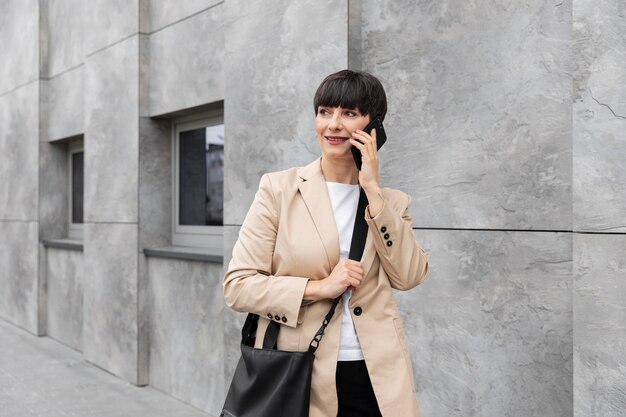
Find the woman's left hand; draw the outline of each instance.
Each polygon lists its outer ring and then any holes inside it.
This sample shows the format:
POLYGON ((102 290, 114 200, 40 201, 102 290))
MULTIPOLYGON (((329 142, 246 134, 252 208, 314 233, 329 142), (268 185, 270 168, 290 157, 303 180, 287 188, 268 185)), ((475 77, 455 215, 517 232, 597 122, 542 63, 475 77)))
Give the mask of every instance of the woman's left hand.
POLYGON ((359 174, 359 182, 364 191, 380 189, 379 167, 378 154, 376 143, 376 130, 372 128, 371 135, 364 131, 358 129, 352 133, 352 137, 350 140, 351 144, 355 146, 360 150, 362 157, 362 165, 359 174))

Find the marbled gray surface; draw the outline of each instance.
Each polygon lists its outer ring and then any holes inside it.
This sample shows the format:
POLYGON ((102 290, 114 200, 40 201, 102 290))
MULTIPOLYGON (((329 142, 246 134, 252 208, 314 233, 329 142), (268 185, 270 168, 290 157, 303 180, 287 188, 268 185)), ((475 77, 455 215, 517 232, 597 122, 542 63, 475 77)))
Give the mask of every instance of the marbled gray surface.
POLYGON ((169 121, 153 120, 142 117, 139 122, 139 223, 139 249, 171 245, 172 225, 172 150, 171 125, 169 121))
POLYGON ((46 253, 47 303, 47 335, 77 350, 82 352, 83 336, 82 332, 83 322, 83 281, 85 277, 83 265, 83 256, 82 252, 51 248, 47 248, 46 253))
POLYGON ((38 79, 39 69, 39 0, 9 0, 2 2, 0 13, 0 44, 4 47, 0 63, 0 96, 18 87, 38 79))
POLYGON ((140 14, 140 4, 146 0, 93 0, 84 6, 84 27, 89 29, 85 31, 83 50, 85 55, 89 55, 97 51, 112 45, 139 32, 140 14))
POLYGON ((0 219, 15 221, 36 221, 38 217, 38 186, 37 182, 39 165, 38 157, 39 139, 38 141, 39 82, 36 81, 0 96, 0 154, 2 158, 0 165, 0 219))
POLYGON ((138 383, 138 275, 137 224, 92 223, 87 221, 84 225, 84 248, 83 317, 83 350, 85 359, 130 382, 138 383))
MULTIPOLYGON (((240 349, 241 337, 241 329, 244 323, 246 317, 245 313, 236 312, 227 307, 223 299, 223 286, 222 289, 222 302, 224 306, 223 316, 224 350, 224 386, 229 387, 238 361, 241 355, 240 349)), ((221 280, 223 283, 223 278, 232 257, 232 250, 238 238, 240 226, 224 226, 224 265, 221 280)))
MULTIPOLYGON (((84 53, 83 49, 84 45, 85 29, 84 23, 85 9, 90 7, 91 2, 87 3, 82 0, 47 0, 47 10, 48 14, 47 19, 48 58, 47 60, 48 72, 47 76, 54 76, 79 65, 84 62, 84 53)), ((86 25, 87 31, 94 29, 86 25)), ((79 89, 75 89, 81 92, 82 99, 82 91, 79 89)))
POLYGON ((228 19, 225 36, 226 46, 224 74, 226 74, 225 121, 226 140, 238 146, 225 146, 224 224, 241 224, 264 172, 305 164, 320 155, 314 125, 313 95, 324 76, 347 67, 347 2, 339 0, 320 2, 310 0, 298 2, 252 3, 235 0, 225 2, 228 19))
POLYGON ((38 332, 38 281, 37 277, 38 261, 38 226, 36 221, 10 221, 0 220, 0 271, 0 317, 35 334, 38 332))
POLYGON ((396 292, 412 358, 418 399, 424 416, 443 416, 560 417, 572 415, 572 234, 562 233, 415 230, 416 239, 429 255, 429 275, 425 282, 410 292, 396 292))
POLYGON ((223 3, 223 0, 190 0, 175 3, 167 0, 149 0, 150 31, 153 32, 159 30, 165 26, 179 23, 182 20, 203 12, 207 9, 223 3))
POLYGON ((623 417, 626 410, 626 359, 624 355, 626 351, 626 263, 624 256, 626 249, 626 235, 608 235, 576 234, 574 240, 574 312, 574 417, 623 417))
POLYGON ((224 98, 224 74, 223 69, 225 36, 224 17, 224 2, 214 7, 190 18, 163 29, 150 36, 150 115, 158 115, 217 101, 224 98))
POLYGON ((85 221, 137 222, 138 190, 138 65, 138 37, 134 36, 87 58, 85 66, 85 132, 86 136, 85 157, 85 190, 84 194, 85 214, 85 221))
POLYGON ((43 140, 54 140, 74 136, 85 132, 84 112, 85 106, 84 75, 85 75, 85 65, 80 65, 72 69, 66 71, 46 81, 48 94, 47 97, 48 102, 47 105, 48 109, 47 116, 48 121, 47 132, 43 140))
POLYGON ((68 237, 69 219, 70 215, 69 204, 69 156, 67 143, 49 143, 45 139, 41 141, 39 148, 39 195, 40 201, 45 201, 45 204, 39 204, 39 236, 40 240, 62 239, 68 237))
POLYGON ((626 113, 626 17, 626 3, 621 0, 606 0, 598 2, 586 0, 575 0, 573 11, 574 18, 573 33, 576 64, 574 75, 574 91, 575 95, 573 124, 574 168, 574 230, 585 231, 626 232, 626 113))
POLYGON ((221 410, 225 396, 224 383, 224 360, 223 315, 224 306, 222 286, 222 265, 208 263, 156 258, 148 258, 150 282, 150 385, 179 399, 211 414, 218 415, 221 410))
POLYGON ((571 29, 571 2, 516 2, 489 1, 476 3, 422 0, 390 2, 367 1, 362 4, 362 69, 379 76, 386 90, 389 106, 385 124, 389 139, 381 153, 381 181, 388 186, 403 189, 413 197, 414 204, 411 211, 416 225, 421 227, 509 229, 570 230, 572 217, 571 98, 572 90, 570 37, 571 29))

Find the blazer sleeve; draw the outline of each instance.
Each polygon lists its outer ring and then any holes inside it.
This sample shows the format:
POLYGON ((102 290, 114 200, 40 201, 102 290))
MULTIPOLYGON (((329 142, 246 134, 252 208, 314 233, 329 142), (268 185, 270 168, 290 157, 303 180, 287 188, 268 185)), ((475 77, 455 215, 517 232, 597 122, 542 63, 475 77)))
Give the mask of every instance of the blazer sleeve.
POLYGON ((365 218, 368 225, 373 232, 374 244, 382 266, 388 276, 392 288, 400 290, 408 290, 420 284, 425 280, 428 269, 428 257, 416 240, 412 227, 412 219, 408 210, 412 198, 406 193, 401 193, 404 201, 399 211, 391 205, 388 198, 383 198, 383 208, 373 219, 369 214, 369 205, 365 213, 365 218))
POLYGON ((278 227, 278 211, 269 175, 265 173, 261 178, 258 191, 241 227, 223 283, 225 301, 228 306, 236 311, 255 313, 291 327, 296 327, 299 312, 308 278, 292 276, 271 276, 273 254, 275 246, 278 227))

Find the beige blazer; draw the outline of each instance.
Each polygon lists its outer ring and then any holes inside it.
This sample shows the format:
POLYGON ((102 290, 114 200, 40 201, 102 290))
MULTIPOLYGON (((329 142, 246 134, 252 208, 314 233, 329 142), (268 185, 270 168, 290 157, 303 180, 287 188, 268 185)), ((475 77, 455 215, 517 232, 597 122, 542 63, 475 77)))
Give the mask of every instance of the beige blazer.
MULTIPOLYGON (((282 323, 278 341, 278 350, 306 351, 332 301, 325 300, 302 306, 304 290, 309 279, 316 280, 327 277, 339 260, 339 239, 331 204, 321 167, 321 157, 306 166, 265 174, 261 177, 259 189, 242 225, 224 280, 224 294, 227 305, 237 311, 255 313, 261 316, 256 341, 259 348, 270 319, 282 323)), ((411 200, 407 193, 383 187, 384 209, 372 219, 367 208, 365 216, 369 228, 364 251, 364 279, 350 300, 350 309, 377 400, 383 417, 420 417, 407 344, 392 288, 408 291, 425 280, 429 259, 416 240, 412 228, 412 221, 407 209, 411 200)), ((310 417, 336 417, 338 408, 335 379, 343 301, 341 301, 317 351, 313 369, 310 411, 310 417)))

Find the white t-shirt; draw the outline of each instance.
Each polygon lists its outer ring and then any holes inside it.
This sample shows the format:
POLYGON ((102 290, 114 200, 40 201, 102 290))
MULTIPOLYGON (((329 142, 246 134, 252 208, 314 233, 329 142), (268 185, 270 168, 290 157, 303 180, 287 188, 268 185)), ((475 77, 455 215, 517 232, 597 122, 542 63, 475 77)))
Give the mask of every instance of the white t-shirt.
MULTIPOLYGON (((340 259, 348 258, 350 249, 354 225, 358 204, 360 189, 358 184, 348 184, 332 182, 326 182, 335 218, 335 222, 338 230, 340 247, 340 259)), ((344 301, 342 315, 341 331, 338 361, 352 361, 364 359, 359 341, 354 326, 348 303, 353 292, 349 290, 342 295, 344 301)), ((363 262, 362 257, 360 262, 363 262)))

